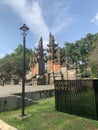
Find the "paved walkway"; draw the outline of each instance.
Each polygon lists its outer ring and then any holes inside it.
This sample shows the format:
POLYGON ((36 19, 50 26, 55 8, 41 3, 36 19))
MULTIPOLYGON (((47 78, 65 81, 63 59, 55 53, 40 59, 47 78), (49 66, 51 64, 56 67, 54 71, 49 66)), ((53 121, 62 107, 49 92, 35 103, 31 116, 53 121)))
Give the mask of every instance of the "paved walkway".
MULTIPOLYGON (((21 93, 22 91, 22 87, 18 85, 5 85, 4 87, 0 86, 0 97, 4 97, 18 93, 21 93)), ((52 85, 39 85, 37 86, 25 86, 25 92, 31 92, 36 91, 47 90, 54 89, 54 86, 52 85)))
POLYGON ((17 130, 17 129, 11 126, 4 122, 5 121, 0 120, 0 130, 17 130))
MULTIPOLYGON (((5 85, 4 87, 0 86, 0 97, 6 97, 10 95, 16 94, 17 93, 21 93, 22 91, 22 87, 18 85, 5 85)), ((37 86, 25 86, 25 92, 39 91, 43 90, 47 90, 54 89, 54 86, 52 85, 39 85, 37 86)), ((5 121, 0 120, 0 130, 17 130, 17 129, 11 126, 4 122, 5 121)))

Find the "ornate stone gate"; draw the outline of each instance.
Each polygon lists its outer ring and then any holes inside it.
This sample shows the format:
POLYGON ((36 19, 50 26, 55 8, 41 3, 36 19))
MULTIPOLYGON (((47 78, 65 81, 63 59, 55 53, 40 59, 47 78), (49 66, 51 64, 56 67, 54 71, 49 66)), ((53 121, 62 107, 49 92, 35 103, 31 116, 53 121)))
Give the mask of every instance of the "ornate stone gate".
POLYGON ((38 47, 36 48, 35 49, 33 53, 31 58, 30 59, 30 65, 29 63, 30 69, 26 77, 31 78, 32 80, 32 84, 37 84, 35 85, 42 84, 53 84, 54 82, 54 80, 63 80, 72 79, 76 79, 76 66, 74 66, 70 68, 70 66, 68 69, 66 58, 61 62, 61 55, 60 50, 61 50, 59 46, 55 42, 54 36, 50 33, 49 36, 49 44, 48 42, 47 47, 46 51, 43 47, 43 41, 42 36, 40 39, 38 43, 38 47), (44 52, 47 51, 47 53, 44 52))

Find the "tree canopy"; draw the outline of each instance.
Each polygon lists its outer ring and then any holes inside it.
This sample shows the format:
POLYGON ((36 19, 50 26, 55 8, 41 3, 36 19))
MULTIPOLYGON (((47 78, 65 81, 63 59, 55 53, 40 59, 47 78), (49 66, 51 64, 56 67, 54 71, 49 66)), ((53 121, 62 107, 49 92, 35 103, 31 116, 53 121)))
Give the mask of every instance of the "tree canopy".
MULTIPOLYGON (((7 78, 9 78, 13 75, 16 75, 21 78, 22 74, 22 63, 23 59, 22 61, 23 57, 23 47, 20 43, 17 48, 12 52, 14 53, 8 54, 4 57, 1 59, 0 60, 0 76, 2 77, 3 76, 7 78)), ((32 54, 32 49, 27 49, 26 47, 26 70, 29 69, 28 66, 30 57, 32 54)))
MULTIPOLYGON (((89 33, 90 34, 88 34, 83 38, 82 38, 74 43, 72 43, 66 42, 64 47, 63 47, 61 52, 61 56, 67 57, 68 62, 69 66, 75 64, 76 64, 79 69, 80 67, 81 72, 83 77, 90 76, 90 73, 89 76, 87 70, 90 66, 92 68, 90 63, 93 63, 94 66, 94 62, 91 60, 94 60, 93 58, 91 59, 90 56, 96 57, 95 54, 93 53, 95 55, 92 55, 92 53, 90 52, 94 51, 95 46, 96 48, 95 42, 97 42, 97 38, 95 37, 98 37, 98 34, 94 35, 89 33)), ((98 63, 97 60, 96 62, 98 63)))

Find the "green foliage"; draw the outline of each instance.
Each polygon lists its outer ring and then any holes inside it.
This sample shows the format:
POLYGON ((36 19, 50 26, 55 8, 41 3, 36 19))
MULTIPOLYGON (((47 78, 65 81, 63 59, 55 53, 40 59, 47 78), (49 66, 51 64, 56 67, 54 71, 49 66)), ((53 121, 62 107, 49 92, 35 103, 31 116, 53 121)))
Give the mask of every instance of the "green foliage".
POLYGON ((80 67, 81 72, 83 77, 85 77, 87 67, 90 65, 88 64, 90 52, 94 49, 94 42, 96 41, 95 39, 95 35, 93 35, 89 33, 89 34, 86 35, 85 38, 82 38, 74 43, 70 43, 66 42, 64 47, 62 48, 61 52, 61 56, 63 57, 67 57, 69 66, 73 66, 71 65, 76 64, 79 69, 80 67))
POLYGON ((88 56, 89 60, 89 65, 91 69, 91 77, 96 78, 98 78, 98 33, 94 35, 93 48, 90 53, 89 58, 88 56))
MULTIPOLYGON (((8 55, 8 53, 4 58, 0 59, 0 74, 1 72, 0 76, 2 77, 6 77, 6 79, 10 78, 12 74, 13 75, 16 75, 20 77, 22 76, 22 68, 23 54, 23 46, 22 45, 18 45, 18 46, 14 51, 14 52, 8 55)), ((26 71, 28 69, 28 65, 29 63, 30 57, 32 54, 32 50, 31 49, 27 49, 26 47, 26 71)))

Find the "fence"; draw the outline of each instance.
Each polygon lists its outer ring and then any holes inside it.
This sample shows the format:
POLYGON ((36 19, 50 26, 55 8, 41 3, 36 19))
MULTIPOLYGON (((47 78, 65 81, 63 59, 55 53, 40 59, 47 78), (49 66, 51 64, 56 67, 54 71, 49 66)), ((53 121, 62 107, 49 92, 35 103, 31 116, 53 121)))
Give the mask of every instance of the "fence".
POLYGON ((54 85, 55 83, 55 107, 57 111, 63 112, 79 116, 86 117, 91 119, 98 120, 98 80, 55 80, 54 85))

